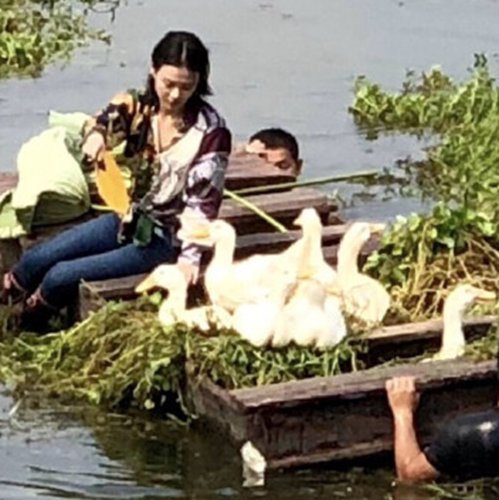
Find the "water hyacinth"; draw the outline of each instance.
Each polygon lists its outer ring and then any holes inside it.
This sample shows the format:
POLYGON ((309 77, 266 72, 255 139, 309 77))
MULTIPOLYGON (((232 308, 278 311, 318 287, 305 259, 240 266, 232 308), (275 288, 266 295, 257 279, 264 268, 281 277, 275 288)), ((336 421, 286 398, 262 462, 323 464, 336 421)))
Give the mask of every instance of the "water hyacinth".
POLYGON ((456 84, 437 67, 417 78, 412 72, 408 77, 399 93, 391 94, 382 90, 380 86, 362 78, 357 81, 355 99, 350 109, 356 123, 362 132, 372 139, 382 132, 400 132, 420 135, 430 133, 436 136, 437 144, 427 149, 425 161, 407 163, 405 171, 423 196, 443 202, 451 208, 457 208, 466 213, 468 218, 476 218, 475 229, 485 237, 492 237, 499 244, 499 201, 497 195, 499 184, 499 125, 497 118, 499 107, 499 89, 489 71, 486 58, 480 55, 476 57, 470 78, 461 84, 456 84))
POLYGON ((486 58, 478 54, 469 79, 459 85, 437 68, 418 76, 410 72, 400 92, 392 94, 364 78, 357 80, 355 100, 350 109, 358 128, 372 140, 382 133, 434 134, 437 143, 426 150, 426 160, 404 163, 404 173, 423 198, 437 202, 432 212, 426 215, 413 215, 404 220, 400 220, 384 235, 379 250, 370 257, 365 270, 382 281, 390 290, 394 300, 390 321, 395 322, 426 319, 440 314, 447 290, 460 282, 466 282, 495 291, 499 290, 499 199, 499 124, 497 120, 499 105, 499 89, 489 71, 486 58))
MULTIPOLYGON (((16 76, 39 76, 46 65, 57 60, 67 59, 75 49, 91 40, 98 40, 109 42, 109 36, 100 30, 94 30, 90 28, 87 22, 88 9, 103 4, 109 6, 110 2, 106 0, 80 0, 73 2, 66 0, 3 0, 0 12, 0 78, 16 76)), ((113 0, 114 7, 118 6, 119 0, 113 0)))

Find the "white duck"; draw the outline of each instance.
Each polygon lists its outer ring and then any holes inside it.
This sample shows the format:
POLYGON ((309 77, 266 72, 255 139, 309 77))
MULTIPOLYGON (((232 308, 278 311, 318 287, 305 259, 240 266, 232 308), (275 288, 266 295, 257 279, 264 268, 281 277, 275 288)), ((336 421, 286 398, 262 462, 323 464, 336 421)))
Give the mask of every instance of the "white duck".
POLYGON ((317 281, 327 287, 334 283, 336 278, 336 273, 332 267, 325 261, 322 249, 322 225, 318 212, 313 208, 307 208, 302 210, 293 223, 302 228, 302 236, 286 250, 282 253, 283 257, 290 260, 293 264, 300 267, 299 277, 306 277, 317 281))
POLYGON ((359 271, 357 262, 361 248, 368 240, 373 233, 380 232, 384 229, 385 225, 360 222, 356 222, 351 225, 340 242, 338 253, 337 277, 335 285, 329 290, 339 296, 346 312, 368 324, 381 323, 391 303, 390 296, 381 283, 359 271))
POLYGON ((302 279, 297 283, 291 297, 279 315, 276 322, 274 334, 272 340, 272 345, 276 347, 286 345, 293 340, 297 345, 307 346, 315 346, 321 348, 332 347, 341 341, 346 335, 346 325, 338 303, 333 301, 328 301, 325 287, 317 281, 309 279, 302 279))
POLYGON ((276 323, 272 344, 276 346, 281 346, 293 341, 299 345, 314 345, 321 348, 332 347, 341 341, 347 334, 346 324, 337 297, 330 296, 327 292, 327 288, 334 281, 336 274, 332 268, 325 262, 322 252, 322 225, 315 209, 304 209, 295 222, 303 228, 303 237, 287 250, 293 252, 293 256, 298 262, 298 279, 293 290, 276 323))
POLYGON ((243 338, 255 346, 260 347, 269 344, 274 335, 277 320, 284 306, 286 298, 285 294, 280 292, 274 295, 270 294, 262 297, 259 301, 240 304, 235 310, 233 314, 232 321, 233 329, 243 338))
POLYGON ((165 264, 157 267, 136 287, 135 291, 140 294, 157 286, 168 291, 168 296, 162 303, 159 309, 158 316, 159 320, 163 325, 168 326, 181 322, 192 328, 197 328, 204 332, 210 331, 211 327, 220 328, 232 328, 232 319, 229 313, 222 308, 214 306, 203 306, 190 309, 186 309, 187 293, 188 285, 184 275, 177 265, 165 264))
POLYGON ((242 304, 252 304, 285 296, 290 286, 296 277, 296 269, 287 265, 286 259, 280 259, 280 254, 266 255, 257 254, 234 263, 234 255, 236 240, 236 234, 233 226, 222 220, 216 220, 209 223, 204 230, 197 229, 196 233, 188 229, 182 229, 178 234, 179 238, 186 241, 208 246, 214 245, 214 251, 213 256, 204 274, 204 283, 211 302, 233 312, 242 304))
POLYGON ((459 285, 449 294, 444 303, 443 316, 443 327, 442 344, 440 350, 430 359, 424 361, 454 359, 464 354, 465 345, 466 343, 462 325, 463 316, 468 308, 473 304, 477 302, 490 302, 495 300, 496 296, 494 292, 486 291, 470 285, 469 284, 459 285))
POLYGON ((220 219, 209 223, 193 218, 182 221, 182 227, 178 234, 180 239, 207 246, 214 245, 214 254, 204 274, 205 287, 211 302, 233 314, 232 327, 243 338, 254 345, 260 347, 268 343, 272 336, 276 318, 296 277, 289 262, 276 255, 255 255, 234 263, 236 236, 234 228, 228 223, 220 219))

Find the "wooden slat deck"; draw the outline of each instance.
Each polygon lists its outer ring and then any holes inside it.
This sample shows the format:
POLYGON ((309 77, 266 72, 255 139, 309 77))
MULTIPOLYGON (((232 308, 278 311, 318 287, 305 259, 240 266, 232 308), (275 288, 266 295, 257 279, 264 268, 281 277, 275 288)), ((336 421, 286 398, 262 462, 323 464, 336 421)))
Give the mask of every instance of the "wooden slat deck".
MULTIPOLYGON (((227 431, 237 445, 250 439, 264 455, 270 468, 297 466, 333 460, 353 459, 391 450, 393 446, 392 417, 388 407, 384 387, 385 381, 393 376, 409 374, 417 377, 419 388, 424 389, 419 412, 425 418, 418 422, 419 437, 425 442, 449 417, 467 411, 477 411, 494 406, 496 395, 496 362, 473 363, 467 359, 419 364, 409 364, 373 369, 331 377, 320 377, 247 389, 225 390, 206 380, 198 381, 191 379, 189 386, 190 403, 200 416, 212 420, 227 431)), ((370 342, 392 346, 392 355, 397 355, 397 349, 405 343, 416 341, 418 334, 437 341, 441 336, 441 323, 432 321, 380 329, 372 334, 370 342), (392 345, 391 336, 399 342, 392 345)), ((483 317, 466 320, 466 336, 472 336, 489 328, 497 318, 483 317)))

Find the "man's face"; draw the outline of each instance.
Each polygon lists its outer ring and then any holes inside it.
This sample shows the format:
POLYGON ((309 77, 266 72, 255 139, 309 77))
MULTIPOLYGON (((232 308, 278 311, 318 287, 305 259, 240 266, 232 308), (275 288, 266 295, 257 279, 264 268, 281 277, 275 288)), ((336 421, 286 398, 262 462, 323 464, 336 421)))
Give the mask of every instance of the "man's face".
POLYGON ((283 171, 296 177, 300 174, 302 161, 294 159, 288 149, 284 148, 275 148, 271 149, 267 147, 259 140, 254 140, 246 145, 246 152, 253 154, 256 154, 261 158, 283 171))

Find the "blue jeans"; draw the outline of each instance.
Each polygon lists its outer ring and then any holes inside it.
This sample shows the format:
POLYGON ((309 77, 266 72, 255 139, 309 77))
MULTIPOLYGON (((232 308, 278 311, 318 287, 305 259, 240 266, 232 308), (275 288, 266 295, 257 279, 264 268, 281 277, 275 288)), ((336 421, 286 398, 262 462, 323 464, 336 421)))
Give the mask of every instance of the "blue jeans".
POLYGON ((176 254, 172 246, 171 237, 167 234, 163 237, 154 234, 150 243, 146 246, 137 246, 133 243, 119 244, 118 239, 120 219, 114 213, 101 216, 67 230, 47 241, 36 246, 24 253, 12 272, 19 285, 31 294, 39 287, 42 298, 53 308, 62 308, 76 298, 80 282, 116 278, 142 273, 149 272, 159 264, 174 261, 176 254))

